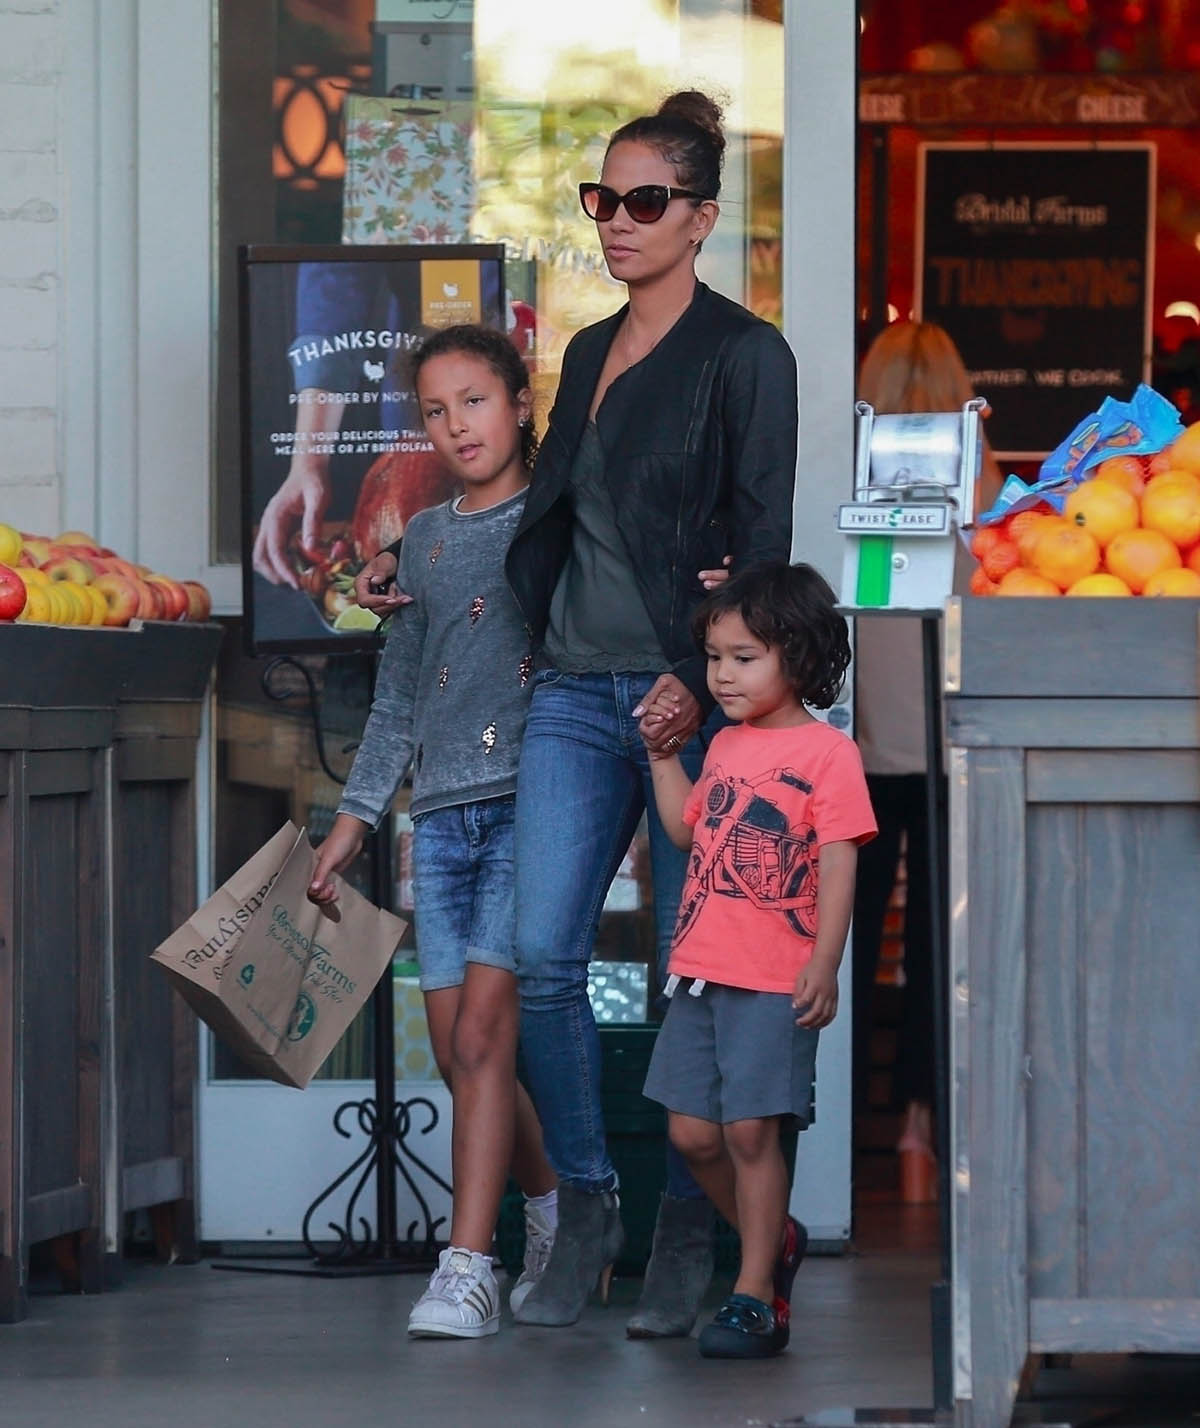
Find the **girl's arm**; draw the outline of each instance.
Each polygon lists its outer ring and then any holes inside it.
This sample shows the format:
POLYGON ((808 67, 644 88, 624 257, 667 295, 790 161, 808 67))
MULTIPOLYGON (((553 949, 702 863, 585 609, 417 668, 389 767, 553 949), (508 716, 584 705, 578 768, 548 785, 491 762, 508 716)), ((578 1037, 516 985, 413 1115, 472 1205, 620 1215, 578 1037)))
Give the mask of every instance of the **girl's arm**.
POLYGON ((801 1014, 796 1017, 797 1025, 816 1029, 828 1025, 835 1017, 838 1004, 838 973, 849 928, 853 906, 858 848, 855 842, 845 839, 820 846, 817 904, 817 934, 811 960, 798 974, 793 995, 793 1005, 801 1014))
POLYGON ((650 766, 656 803, 660 819, 668 836, 675 845, 684 850, 690 849, 693 841, 693 830, 682 818, 683 809, 693 786, 677 754, 665 757, 650 757, 650 766))
POLYGON ((361 607, 379 615, 381 620, 398 609, 412 601, 412 596, 395 585, 399 564, 399 552, 401 545, 399 541, 381 551, 368 562, 355 578, 354 589, 356 601, 361 607))
MULTIPOLYGON (((396 613, 378 669, 374 702, 339 805, 339 812, 353 815, 371 828, 377 827, 390 806, 412 759, 415 700, 423 648, 427 632, 427 621, 423 604, 419 601, 396 613)), ((414 589, 418 572, 409 570, 402 558, 401 573, 414 589)))
POLYGON ((332 879, 332 874, 342 872, 358 854, 370 829, 368 824, 351 814, 339 812, 329 834, 317 849, 317 857, 307 894, 309 900, 319 905, 326 905, 337 900, 337 891, 332 879))

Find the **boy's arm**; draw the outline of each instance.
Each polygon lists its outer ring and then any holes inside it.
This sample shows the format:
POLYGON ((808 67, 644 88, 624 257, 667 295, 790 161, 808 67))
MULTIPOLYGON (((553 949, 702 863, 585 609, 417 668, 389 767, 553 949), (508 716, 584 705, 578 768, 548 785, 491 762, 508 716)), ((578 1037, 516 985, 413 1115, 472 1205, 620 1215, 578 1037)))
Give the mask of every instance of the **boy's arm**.
POLYGON ((686 851, 690 849, 693 841, 693 829, 683 820, 682 813, 693 786, 677 754, 666 757, 651 757, 650 766, 656 804, 661 822, 667 835, 676 846, 686 851))
POLYGON ((803 1013, 796 1018, 797 1025, 818 1029, 829 1024, 835 1017, 838 1004, 838 975, 853 910, 858 847, 852 840, 829 842, 820 847, 817 904, 817 931, 812 958, 798 975, 793 996, 794 1007, 803 1013))

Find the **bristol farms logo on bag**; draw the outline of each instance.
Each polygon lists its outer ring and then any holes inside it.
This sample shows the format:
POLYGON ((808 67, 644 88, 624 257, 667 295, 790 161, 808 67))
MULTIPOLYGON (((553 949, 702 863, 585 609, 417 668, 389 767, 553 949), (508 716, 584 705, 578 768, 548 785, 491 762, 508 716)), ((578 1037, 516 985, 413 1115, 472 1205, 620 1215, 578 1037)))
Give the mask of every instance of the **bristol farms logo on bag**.
POLYGON ((406 926, 405 921, 377 908, 338 878, 338 902, 320 909, 305 896, 315 865, 315 854, 304 832, 289 822, 152 954, 181 995, 214 1033, 254 1071, 286 1085, 303 1088, 327 1058, 388 966, 406 926))

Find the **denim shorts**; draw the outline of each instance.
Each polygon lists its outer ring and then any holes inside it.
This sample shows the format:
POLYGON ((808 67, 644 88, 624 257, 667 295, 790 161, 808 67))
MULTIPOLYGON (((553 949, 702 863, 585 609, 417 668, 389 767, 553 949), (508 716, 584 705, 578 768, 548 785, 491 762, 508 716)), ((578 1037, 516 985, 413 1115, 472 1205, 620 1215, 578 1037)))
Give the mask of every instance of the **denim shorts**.
POLYGON ((412 849, 413 891, 420 987, 425 992, 462 985, 468 961, 514 971, 514 795, 432 810, 415 816, 412 849))
POLYGON ((815 1065, 819 1031, 796 1026, 791 994, 749 990, 708 982, 699 996, 690 995, 691 979, 686 978, 676 987, 653 1051, 643 1094, 675 1112, 718 1124, 777 1116, 788 1117, 797 1128, 807 1127, 813 1117, 815 1065))

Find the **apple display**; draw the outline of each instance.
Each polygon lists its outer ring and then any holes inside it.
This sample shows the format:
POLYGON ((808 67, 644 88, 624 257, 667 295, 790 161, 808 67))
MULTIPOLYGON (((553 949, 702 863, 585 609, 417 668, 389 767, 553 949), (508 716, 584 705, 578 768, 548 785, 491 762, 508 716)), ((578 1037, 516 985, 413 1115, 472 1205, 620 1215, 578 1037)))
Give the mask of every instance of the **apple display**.
POLYGON ((66 530, 54 539, 0 522, 0 622, 20 618, 23 622, 85 626, 89 625, 126 626, 133 620, 205 622, 211 618, 212 595, 200 581, 180 579, 141 562, 126 560, 84 530, 66 530))

